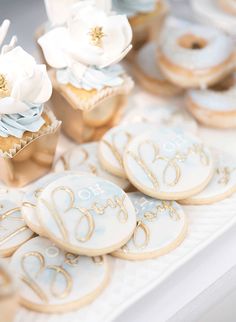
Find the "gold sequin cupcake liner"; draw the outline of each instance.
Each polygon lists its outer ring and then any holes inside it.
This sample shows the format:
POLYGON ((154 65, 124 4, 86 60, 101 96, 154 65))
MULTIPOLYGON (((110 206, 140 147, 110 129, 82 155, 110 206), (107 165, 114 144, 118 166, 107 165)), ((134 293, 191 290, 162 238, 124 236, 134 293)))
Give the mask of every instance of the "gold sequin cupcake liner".
POLYGON ((25 133, 22 139, 6 138, 6 142, 8 139, 13 141, 12 145, 8 148, 0 149, 0 179, 7 185, 15 187, 20 187, 25 185, 32 181, 33 181, 49 172, 52 166, 60 130, 61 122, 57 120, 52 112, 46 108, 44 112, 44 116, 46 123, 37 133, 29 132, 25 133))

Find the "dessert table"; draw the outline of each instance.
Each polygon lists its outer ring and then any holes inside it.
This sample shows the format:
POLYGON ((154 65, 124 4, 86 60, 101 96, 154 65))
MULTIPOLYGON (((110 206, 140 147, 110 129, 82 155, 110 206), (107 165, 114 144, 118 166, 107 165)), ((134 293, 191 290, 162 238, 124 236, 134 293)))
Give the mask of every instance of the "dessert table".
MULTIPOLYGON (((30 312, 24 309, 20 309, 14 322, 57 322, 100 322, 111 321, 124 322, 133 321, 138 322, 145 321, 169 321, 173 322, 194 321, 214 322, 221 321, 234 322, 236 317, 236 308, 234 304, 236 299, 236 253, 235 249, 236 237, 236 195, 223 201, 209 206, 183 206, 189 217, 190 228, 187 238, 176 250, 156 260, 149 260, 145 262, 128 262, 117 259, 110 259, 113 271, 113 275, 110 285, 96 301, 88 307, 77 312, 73 312, 63 315, 47 315, 30 312)), ((46 18, 43 5, 43 0, 25 0, 17 1, 0 0, 0 19, 8 18, 13 22, 9 35, 15 30, 18 34, 20 43, 28 50, 37 57, 37 53, 33 38, 34 31, 46 18)), ((223 150, 232 153, 236 156, 235 144, 236 130, 212 130, 200 127, 199 134, 205 142, 223 150)), ((191 14, 188 7, 188 1, 172 0, 175 14, 190 18, 191 14)), ((136 88, 129 102, 129 106, 138 101, 141 107, 143 100, 148 105, 147 94, 143 93, 141 89, 136 88)), ((62 136, 59 143, 58 155, 75 144, 62 136)), ((163 104, 162 99, 156 99, 157 106, 163 104)), ((154 98, 150 96, 150 103, 154 98)))

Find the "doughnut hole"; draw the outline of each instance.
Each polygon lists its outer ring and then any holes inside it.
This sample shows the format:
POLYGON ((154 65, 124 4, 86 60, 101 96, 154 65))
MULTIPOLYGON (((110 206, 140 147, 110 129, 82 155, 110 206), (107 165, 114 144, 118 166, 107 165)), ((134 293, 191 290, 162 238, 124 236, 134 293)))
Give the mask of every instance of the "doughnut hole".
POLYGON ((201 37, 195 36, 197 35, 190 34, 186 34, 179 38, 178 43, 181 47, 188 49, 199 50, 199 49, 203 49, 207 44, 207 40, 201 37))

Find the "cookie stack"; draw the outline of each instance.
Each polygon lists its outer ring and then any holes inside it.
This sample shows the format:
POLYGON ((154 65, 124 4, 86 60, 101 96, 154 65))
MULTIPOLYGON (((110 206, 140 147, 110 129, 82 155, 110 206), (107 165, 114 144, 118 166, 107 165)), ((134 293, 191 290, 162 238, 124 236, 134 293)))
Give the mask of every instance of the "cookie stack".
POLYGON ((199 22, 193 23, 181 20, 171 16, 167 18, 163 25, 161 33, 157 40, 145 43, 134 55, 133 72, 136 79, 146 90, 155 95, 159 95, 168 97, 183 94, 185 98, 185 106, 198 122, 209 127, 220 128, 231 128, 236 126, 236 110, 235 106, 236 94, 235 69, 236 63, 235 26, 236 17, 235 12, 235 4, 231 1, 198 1, 192 0, 191 2, 194 16, 199 22))

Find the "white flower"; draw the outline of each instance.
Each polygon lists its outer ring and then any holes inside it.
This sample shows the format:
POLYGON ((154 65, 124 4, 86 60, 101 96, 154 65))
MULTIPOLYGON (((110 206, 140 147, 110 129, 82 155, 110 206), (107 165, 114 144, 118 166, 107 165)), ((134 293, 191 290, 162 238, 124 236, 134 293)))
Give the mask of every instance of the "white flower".
POLYGON ((110 12, 112 5, 112 0, 44 0, 45 4, 45 6, 48 18, 52 26, 57 26, 64 25, 68 19, 70 15, 71 10, 73 9, 73 5, 77 4, 88 5, 86 4, 91 5, 91 4, 95 5, 99 8, 107 12, 110 12))
POLYGON ((117 63, 125 57, 131 48, 132 31, 126 16, 120 15, 110 15, 106 12, 96 7, 96 5, 84 5, 80 4, 74 7, 73 13, 68 21, 67 26, 53 29, 39 39, 38 42, 42 48, 48 64, 57 69, 70 67, 68 68, 76 69, 75 74, 82 75, 87 66, 94 66, 98 68, 103 68, 111 65, 117 63))
POLYGON ((12 114, 24 112, 30 109, 32 105, 39 105, 45 103, 50 98, 52 91, 52 86, 46 70, 45 65, 37 65, 33 57, 26 52, 21 47, 17 47, 9 51, 0 55, 0 114, 12 114))
POLYGON ((52 26, 56 26, 65 24, 69 16, 71 7, 79 0, 44 0, 47 14, 49 20, 52 26))

